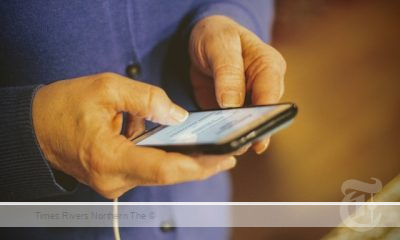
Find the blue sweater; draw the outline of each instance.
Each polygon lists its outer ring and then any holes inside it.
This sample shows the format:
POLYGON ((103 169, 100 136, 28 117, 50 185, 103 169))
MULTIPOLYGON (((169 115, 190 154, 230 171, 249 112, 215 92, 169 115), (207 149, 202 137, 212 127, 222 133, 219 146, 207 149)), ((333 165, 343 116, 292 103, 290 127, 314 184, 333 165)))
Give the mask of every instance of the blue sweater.
MULTIPOLYGON (((84 1, 72 0, 68 1, 40 0, 35 1, 5 0, 0 2, 0 193, 0 200, 5 201, 107 201, 86 186, 78 184, 65 175, 50 168, 37 143, 32 126, 31 111, 31 101, 39 84, 47 84, 54 81, 103 72, 113 72, 163 87, 174 101, 189 110, 195 108, 188 73, 187 41, 191 26, 203 17, 216 14, 228 16, 250 29, 264 40, 268 42, 272 16, 273 5, 271 0, 223 0, 219 1, 203 0, 136 0, 102 1, 90 0, 84 1), (128 75, 130 66, 139 66, 140 72, 128 75)), ((205 181, 158 187, 138 187, 128 192, 122 197, 120 201, 229 201, 230 193, 228 174, 220 174, 205 181)), ((184 239, 227 239, 227 231, 222 229, 178 229, 169 233, 161 233, 159 229, 143 228, 121 229, 122 238, 146 239, 159 238, 184 239)), ((33 229, 12 233, 35 239, 112 239, 112 229, 81 229, 33 229)))

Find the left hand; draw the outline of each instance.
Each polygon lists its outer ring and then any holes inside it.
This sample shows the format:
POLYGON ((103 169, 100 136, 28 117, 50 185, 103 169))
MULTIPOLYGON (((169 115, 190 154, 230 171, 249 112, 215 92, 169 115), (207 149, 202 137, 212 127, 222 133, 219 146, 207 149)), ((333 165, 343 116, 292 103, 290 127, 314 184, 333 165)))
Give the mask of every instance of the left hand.
MULTIPOLYGON (((207 109, 219 107, 223 108, 234 107, 239 107, 243 105, 247 94, 252 104, 257 105, 273 104, 278 102, 282 96, 284 91, 284 76, 286 69, 286 64, 284 59, 280 53, 272 47, 266 44, 252 32, 237 23, 228 17, 216 15, 204 18, 195 25, 191 33, 189 45, 189 52, 191 59, 190 73, 195 97, 197 102, 201 108, 207 109)), ((269 142, 269 138, 256 142, 252 147, 259 154, 265 151, 269 142)))

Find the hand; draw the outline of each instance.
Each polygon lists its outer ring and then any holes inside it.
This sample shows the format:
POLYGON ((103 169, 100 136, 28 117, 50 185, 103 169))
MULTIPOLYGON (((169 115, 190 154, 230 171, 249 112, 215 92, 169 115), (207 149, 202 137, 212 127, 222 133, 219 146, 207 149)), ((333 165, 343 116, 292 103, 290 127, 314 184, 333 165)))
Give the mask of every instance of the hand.
POLYGON ((105 197, 111 199, 119 196, 133 187, 140 185, 153 185, 168 184, 203 179, 222 171, 232 168, 235 164, 235 158, 228 156, 189 156, 177 153, 167 152, 154 148, 135 146, 127 137, 136 135, 143 130, 143 119, 164 124, 176 124, 185 120, 188 114, 185 110, 174 104, 160 88, 125 78, 116 74, 106 73, 102 74, 55 82, 39 89, 34 98, 32 114, 34 128, 40 147, 51 166, 72 176, 82 183, 86 184, 105 197), (128 136, 120 135, 122 120, 122 112, 128 112, 128 136))
MULTIPOLYGON (((191 67, 190 71, 192 83, 196 100, 200 107, 207 109, 219 107, 223 108, 232 107, 239 107, 243 105, 247 95, 251 99, 251 103, 255 105, 260 105, 277 103, 283 94, 284 90, 283 80, 286 69, 286 64, 282 56, 273 48, 266 44, 253 33, 227 17, 221 16, 211 16, 203 19, 196 24, 191 33, 189 45, 189 52, 191 59, 191 67)), ((254 150, 259 154, 265 151, 269 143, 269 139, 264 139, 253 145, 254 150)))

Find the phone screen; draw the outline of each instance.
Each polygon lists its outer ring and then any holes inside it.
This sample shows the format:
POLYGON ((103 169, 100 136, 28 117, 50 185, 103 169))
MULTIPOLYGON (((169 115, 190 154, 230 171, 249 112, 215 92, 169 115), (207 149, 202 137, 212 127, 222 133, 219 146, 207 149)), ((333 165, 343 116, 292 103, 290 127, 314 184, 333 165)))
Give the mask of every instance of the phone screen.
POLYGON ((212 144, 221 143, 244 133, 261 124, 271 117, 275 114, 289 107, 286 105, 273 105, 269 106, 261 106, 245 108, 230 109, 196 112, 190 113, 186 121, 179 125, 169 126, 164 126, 151 133, 144 137, 139 137, 138 141, 135 141, 137 145, 147 146, 158 145, 172 145, 177 144, 181 145, 204 144, 212 144))

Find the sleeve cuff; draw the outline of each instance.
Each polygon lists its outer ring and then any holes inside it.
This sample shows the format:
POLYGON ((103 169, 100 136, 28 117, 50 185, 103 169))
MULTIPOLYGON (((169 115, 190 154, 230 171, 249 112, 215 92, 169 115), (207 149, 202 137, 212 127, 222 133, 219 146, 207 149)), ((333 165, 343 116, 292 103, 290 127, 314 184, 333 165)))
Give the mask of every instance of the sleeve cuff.
MULTIPOLYGON (((189 33, 195 24, 200 20, 206 17, 214 15, 221 15, 229 17, 248 29, 253 32, 265 41, 270 41, 270 36, 269 31, 272 25, 273 11, 273 3, 270 1, 266 1, 266 7, 264 3, 260 7, 265 9, 260 9, 256 12, 252 11, 240 2, 238 1, 229 1, 225 2, 220 2, 205 4, 200 6, 194 13, 189 25, 188 31, 189 33), (261 22, 258 18, 260 18, 259 12, 264 12, 261 22)), ((257 8, 257 4, 253 4, 252 8, 257 8)))
POLYGON ((0 120, 1 124, 0 147, 0 153, 3 153, 0 157, 0 188, 3 193, 0 199, 7 201, 17 201, 30 200, 57 195, 70 192, 78 186, 78 182, 71 184, 71 177, 61 174, 55 174, 44 157, 39 146, 34 132, 32 120, 32 101, 39 86, 22 87, 8 88, 0 90, 1 94, 0 111, 3 116, 0 120), (66 185, 61 179, 68 179, 69 184, 66 185))

